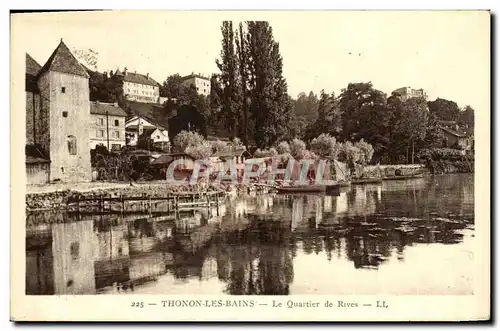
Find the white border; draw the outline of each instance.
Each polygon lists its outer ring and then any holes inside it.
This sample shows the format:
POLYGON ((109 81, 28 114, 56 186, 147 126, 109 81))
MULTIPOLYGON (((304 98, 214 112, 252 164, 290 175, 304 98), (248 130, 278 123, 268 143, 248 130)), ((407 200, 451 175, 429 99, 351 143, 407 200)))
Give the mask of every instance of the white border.
MULTIPOLYGON (((88 8, 105 7, 119 9, 235 9, 338 9, 461 9, 493 9, 493 13, 498 13, 498 1, 487 1, 483 0, 469 1, 426 1, 428 0, 398 2, 394 1, 356 1, 352 0, 346 1, 324 1, 310 0, 306 2, 291 0, 282 3, 265 0, 254 0, 238 8, 236 2, 227 0, 223 1, 219 0, 207 2, 203 1, 184 1, 177 4, 147 1, 136 2, 128 1, 109 1, 105 3, 101 1, 89 0, 85 2, 49 1, 42 2, 45 8, 53 8, 82 9, 82 5, 88 8), (141 7, 136 6, 140 3, 141 7)), ((0 167, 6 167, 1 171, 2 189, 1 210, 5 212, 4 220, 8 219, 9 202, 10 191, 7 184, 10 180, 10 162, 1 162, 0 167)), ((6 3, 12 7, 30 9, 39 7, 40 1, 11 1, 6 3)), ((2 21, 4 45, 9 45, 9 20, 7 15, 2 15, 2 21)), ((4 109, 10 109, 9 102, 9 78, 3 81, 4 86, 1 90, 3 94, 4 109)), ((10 141, 10 133, 7 125, 6 130, 0 131, 4 141, 10 141)), ((2 275, 5 285, 9 282, 9 271, 5 267, 2 275)), ((9 249, 4 249, 2 253, 5 266, 9 259, 9 249)), ((4 63, 6 69, 9 64, 9 48, 7 47, 4 63)), ((3 312, 9 312, 9 302, 6 297, 3 312)), ((9 242, 8 238, 9 232, 4 230, 3 234, 7 240, 2 240, 5 244, 9 242)), ((4 123, 10 123, 8 113, 4 123)), ((498 94, 498 85, 492 93, 498 94)), ((110 326, 92 326, 98 329, 110 326)), ((495 43, 499 36, 495 31, 495 43)), ((7 321, 9 317, 5 316, 3 320, 7 321)), ((7 328, 14 327, 10 323, 7 328)), ((9 294, 8 287, 5 292, 9 294)), ((493 109, 492 113, 497 111, 493 109)))

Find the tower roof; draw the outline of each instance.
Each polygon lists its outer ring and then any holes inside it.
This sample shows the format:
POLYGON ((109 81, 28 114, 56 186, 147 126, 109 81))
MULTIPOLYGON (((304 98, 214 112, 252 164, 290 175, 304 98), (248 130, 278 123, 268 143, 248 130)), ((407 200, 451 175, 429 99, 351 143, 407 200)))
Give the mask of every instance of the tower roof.
POLYGON ((118 76, 123 76, 123 74, 118 67, 115 72, 115 75, 118 76))
POLYGON ((87 77, 88 79, 89 75, 79 62, 73 55, 69 49, 64 43, 61 38, 61 40, 59 44, 40 71, 39 76, 48 71, 52 71, 87 77))
POLYGON ((27 53, 26 54, 26 74, 33 76, 36 76, 40 70, 41 69, 41 65, 35 60, 27 53))
POLYGON ((26 64, 25 85, 25 90, 29 92, 38 92, 37 80, 37 76, 41 68, 41 67, 27 52, 26 55, 26 64))

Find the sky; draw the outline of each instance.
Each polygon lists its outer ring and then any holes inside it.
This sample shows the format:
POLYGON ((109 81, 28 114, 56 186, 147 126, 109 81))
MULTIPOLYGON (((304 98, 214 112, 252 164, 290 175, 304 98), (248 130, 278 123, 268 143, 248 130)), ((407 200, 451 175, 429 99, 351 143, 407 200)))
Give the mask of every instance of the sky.
POLYGON ((199 11, 174 12, 158 11, 117 11, 109 12, 18 14, 11 18, 11 37, 42 66, 62 38, 70 49, 91 49, 98 52, 98 70, 127 69, 149 75, 161 83, 171 74, 187 75, 193 72, 208 75, 218 71, 214 61, 220 55, 221 45, 220 25, 223 20, 233 20, 235 26, 242 20, 268 20, 272 26, 275 40, 279 42, 289 94, 295 97, 301 92, 333 92, 337 95, 351 82, 372 82, 374 87, 388 94, 394 89, 404 86, 427 89, 430 101, 439 97, 455 101, 460 106, 470 105, 477 110, 489 111, 490 91, 490 29, 488 12, 447 11, 407 11, 403 12, 349 11, 228 12, 224 11, 203 12, 199 11))

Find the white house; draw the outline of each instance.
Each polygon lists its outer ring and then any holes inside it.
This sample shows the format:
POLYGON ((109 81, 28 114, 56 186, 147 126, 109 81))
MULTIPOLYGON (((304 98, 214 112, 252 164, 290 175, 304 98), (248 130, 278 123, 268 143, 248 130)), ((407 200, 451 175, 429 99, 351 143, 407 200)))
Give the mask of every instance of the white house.
POLYGON ((127 140, 127 145, 133 146, 137 145, 139 137, 143 135, 147 136, 153 143, 164 143, 168 144, 170 143, 168 134, 168 130, 157 124, 140 116, 135 116, 127 120, 125 124, 125 128, 127 140))
POLYGON ((147 74, 146 75, 135 72, 128 72, 125 67, 123 73, 118 69, 116 70, 115 75, 123 77, 123 92, 127 100, 142 102, 147 103, 158 103, 159 99, 159 88, 160 84, 158 83, 147 74))

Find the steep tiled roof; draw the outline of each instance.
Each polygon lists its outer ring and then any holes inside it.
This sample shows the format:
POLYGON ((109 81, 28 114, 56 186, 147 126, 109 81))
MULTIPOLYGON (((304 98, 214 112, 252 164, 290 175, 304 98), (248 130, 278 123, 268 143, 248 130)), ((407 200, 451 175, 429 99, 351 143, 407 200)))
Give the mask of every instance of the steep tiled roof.
POLYGON ((136 73, 126 72, 125 76, 124 77, 124 81, 128 82, 154 86, 159 86, 159 84, 153 79, 152 78, 142 74, 136 73))
POLYGON ((26 64, 25 87, 25 91, 33 92, 37 92, 38 91, 37 80, 37 76, 41 68, 41 67, 27 52, 26 54, 26 64))
POLYGON ((54 51, 40 71, 39 76, 48 71, 52 71, 70 74, 86 77, 89 77, 88 73, 75 57, 73 55, 69 49, 62 40, 54 51))
POLYGON ((125 117, 127 114, 118 106, 113 106, 115 105, 109 103, 95 102, 91 102, 90 105, 90 113, 93 114, 106 115, 106 111, 108 115, 115 116, 121 116, 125 117))
POLYGON ((168 128, 168 121, 161 115, 165 113, 164 109, 161 106, 153 104, 143 103, 131 101, 128 101, 127 104, 129 108, 129 113, 131 113, 133 119, 133 116, 137 116, 141 117, 159 127, 168 128))
POLYGON ((41 69, 41 65, 35 60, 27 53, 26 54, 26 74, 33 75, 31 76, 36 76, 40 70, 41 69))

